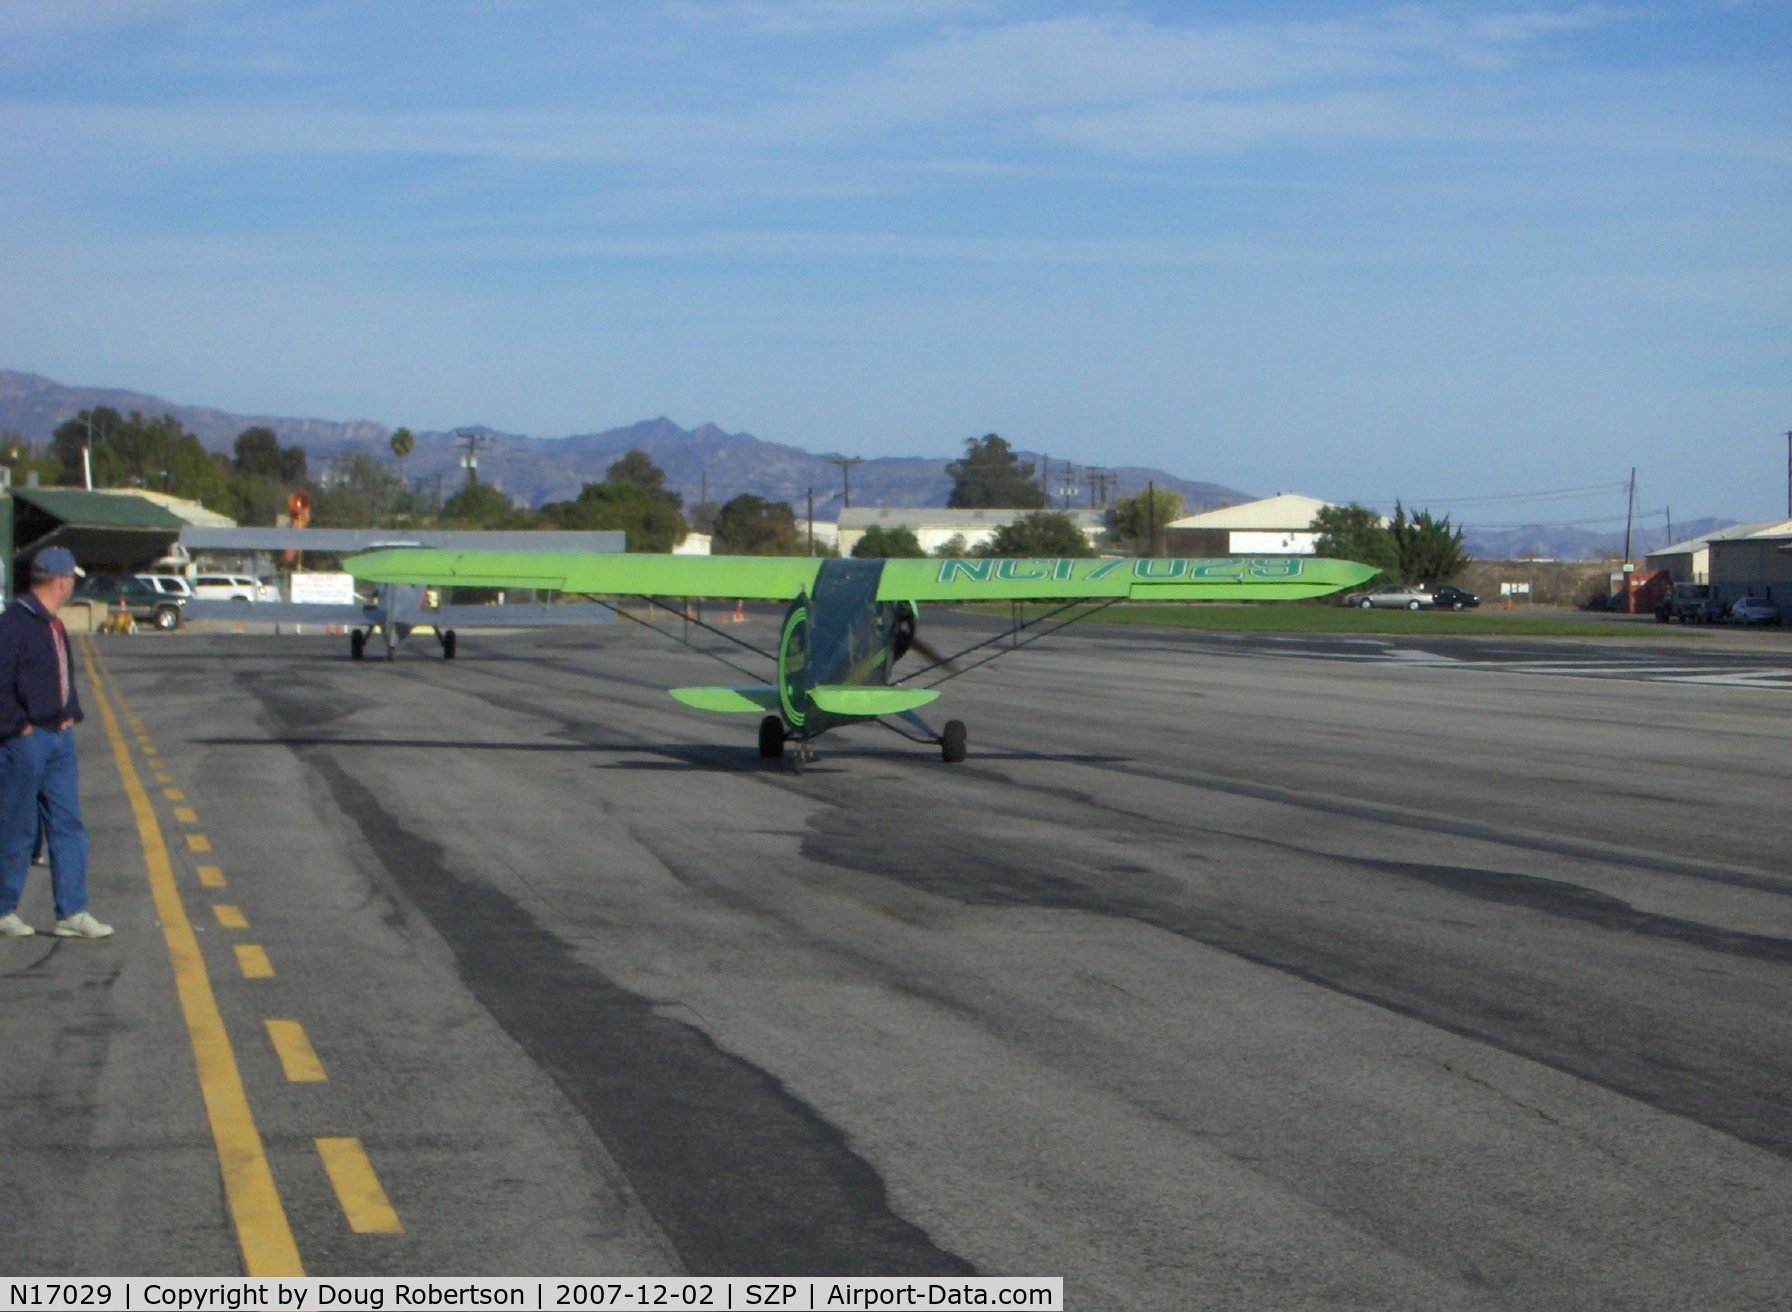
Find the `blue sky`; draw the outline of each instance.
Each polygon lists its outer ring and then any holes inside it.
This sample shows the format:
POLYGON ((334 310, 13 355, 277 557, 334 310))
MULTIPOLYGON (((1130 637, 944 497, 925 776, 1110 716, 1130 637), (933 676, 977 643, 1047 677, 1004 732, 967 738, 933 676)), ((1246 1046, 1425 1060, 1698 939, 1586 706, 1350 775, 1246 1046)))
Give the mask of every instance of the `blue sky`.
POLYGON ((984 431, 1085 464, 1148 463, 1257 492, 1424 504, 1476 524, 1621 518, 1633 463, 1643 508, 1754 519, 1784 513, 1792 363, 1792 22, 1785 3, 1564 4, 1014 3, 997 0, 646 0, 634 3, 120 0, 3 1, 0 35, 0 366, 245 411, 560 435, 666 414, 826 451, 947 454, 984 431))

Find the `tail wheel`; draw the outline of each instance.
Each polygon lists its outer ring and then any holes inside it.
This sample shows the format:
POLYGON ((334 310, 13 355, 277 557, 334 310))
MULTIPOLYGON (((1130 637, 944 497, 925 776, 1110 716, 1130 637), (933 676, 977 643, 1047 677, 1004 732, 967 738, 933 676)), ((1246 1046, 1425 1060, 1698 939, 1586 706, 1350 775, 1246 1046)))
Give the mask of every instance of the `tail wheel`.
POLYGON ((768 715, 761 720, 759 728, 759 753, 763 759, 777 759, 783 755, 786 738, 786 733, 781 717, 774 715, 768 715))
POLYGON ((966 758, 967 742, 967 731, 964 722, 957 720, 949 720, 944 726, 941 738, 942 759, 949 764, 961 762, 966 758))
POLYGON ((357 629, 351 631, 350 640, 350 647, 351 659, 360 660, 364 658, 367 636, 364 630, 357 629))
POLYGON ((442 635, 442 646, 444 659, 451 660, 455 658, 457 647, 457 640, 455 631, 449 630, 442 635))

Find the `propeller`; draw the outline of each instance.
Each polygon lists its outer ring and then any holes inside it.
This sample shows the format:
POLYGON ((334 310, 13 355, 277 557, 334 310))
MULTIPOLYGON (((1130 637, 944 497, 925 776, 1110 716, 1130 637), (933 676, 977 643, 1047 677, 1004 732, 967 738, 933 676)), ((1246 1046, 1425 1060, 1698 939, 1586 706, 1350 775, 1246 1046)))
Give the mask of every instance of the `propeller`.
POLYGON ((918 636, 918 612, 912 602, 898 602, 892 626, 892 664, 912 649, 934 665, 956 672, 956 665, 926 641, 918 636))

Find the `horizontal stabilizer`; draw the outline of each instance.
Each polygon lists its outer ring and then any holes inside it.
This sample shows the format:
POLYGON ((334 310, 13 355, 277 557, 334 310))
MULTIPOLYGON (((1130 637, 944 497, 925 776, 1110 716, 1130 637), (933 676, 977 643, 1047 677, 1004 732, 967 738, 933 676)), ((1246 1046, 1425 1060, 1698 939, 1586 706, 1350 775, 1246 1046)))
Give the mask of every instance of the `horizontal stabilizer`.
POLYGON ((812 688, 808 695, 818 709, 831 714, 872 717, 897 714, 916 709, 935 700, 939 695, 937 690, 894 687, 874 687, 851 685, 825 685, 812 688))
POLYGON ((698 686, 674 688, 669 690, 672 697, 684 704, 702 710, 729 713, 753 713, 774 712, 779 709, 778 689, 770 685, 746 685, 737 687, 717 686, 698 686))

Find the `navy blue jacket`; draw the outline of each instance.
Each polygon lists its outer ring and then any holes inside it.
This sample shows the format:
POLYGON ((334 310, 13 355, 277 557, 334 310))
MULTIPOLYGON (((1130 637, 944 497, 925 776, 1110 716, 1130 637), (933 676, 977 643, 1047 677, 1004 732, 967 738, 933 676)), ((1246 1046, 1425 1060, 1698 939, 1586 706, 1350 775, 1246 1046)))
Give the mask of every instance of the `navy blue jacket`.
POLYGON ((13 738, 28 724, 52 730, 65 720, 79 721, 84 718, 75 688, 73 643, 65 637, 69 662, 69 696, 66 704, 61 700, 55 645, 48 613, 30 592, 19 595, 0 617, 0 739, 13 738))

